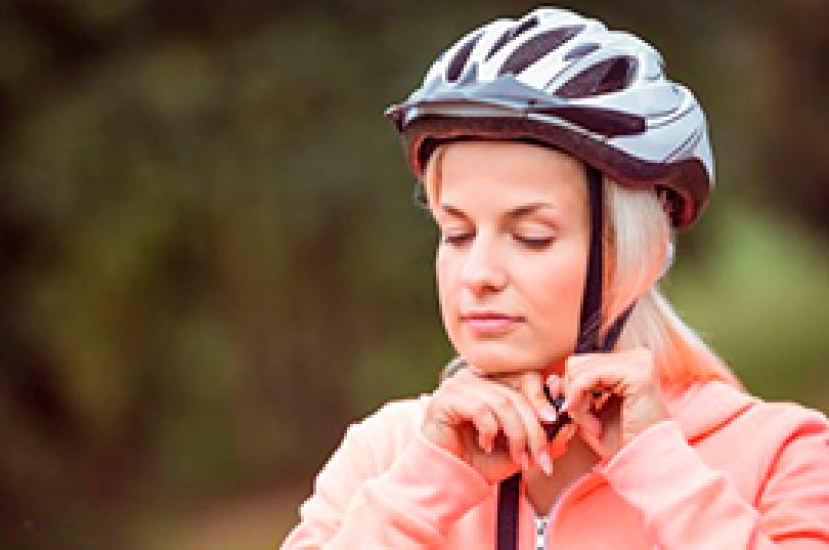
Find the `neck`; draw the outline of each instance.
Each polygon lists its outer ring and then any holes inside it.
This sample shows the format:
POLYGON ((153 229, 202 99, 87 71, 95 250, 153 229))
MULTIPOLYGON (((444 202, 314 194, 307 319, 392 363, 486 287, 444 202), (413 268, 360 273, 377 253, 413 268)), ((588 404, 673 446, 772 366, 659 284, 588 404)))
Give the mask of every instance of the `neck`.
POLYGON ((579 478, 590 471, 599 461, 598 455, 577 435, 569 442, 567 452, 554 462, 553 475, 549 477, 539 470, 531 469, 522 473, 526 488, 528 498, 534 509, 537 516, 544 517, 548 515, 553 505, 557 502, 561 495, 565 491, 579 478))

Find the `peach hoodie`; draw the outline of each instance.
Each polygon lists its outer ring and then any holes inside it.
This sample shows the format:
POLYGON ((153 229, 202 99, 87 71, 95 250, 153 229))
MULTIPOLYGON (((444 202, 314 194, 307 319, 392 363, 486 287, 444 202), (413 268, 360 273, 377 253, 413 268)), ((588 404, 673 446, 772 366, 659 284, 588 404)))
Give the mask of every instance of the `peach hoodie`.
MULTIPOLYGON (((545 540, 547 549, 662 550, 814 549, 829 548, 829 429, 824 415, 794 405, 765 403, 716 381, 694 386, 669 404, 673 420, 661 422, 639 435, 612 458, 575 482, 559 499, 550 514, 545 540)), ((428 396, 390 403, 365 420, 350 427, 342 444, 316 478, 314 494, 301 506, 301 521, 282 544, 282 550, 317 549, 492 549, 495 545, 497 486, 488 484, 475 470, 418 435, 428 396)), ((523 494, 519 506, 519 549, 536 549, 535 514, 523 494)))

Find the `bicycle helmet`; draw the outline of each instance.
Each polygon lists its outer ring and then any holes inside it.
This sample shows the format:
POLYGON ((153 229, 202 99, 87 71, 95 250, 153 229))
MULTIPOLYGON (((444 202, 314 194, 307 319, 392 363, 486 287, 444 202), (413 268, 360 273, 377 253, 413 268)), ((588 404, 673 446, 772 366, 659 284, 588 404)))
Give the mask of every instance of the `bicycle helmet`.
POLYGON ((634 188, 658 187, 668 198, 667 208, 676 229, 691 226, 703 209, 713 186, 714 170, 705 117, 694 95, 685 87, 667 79, 660 54, 651 45, 626 32, 610 31, 600 22, 563 9, 540 8, 517 20, 499 19, 469 33, 437 58, 419 87, 401 104, 392 106, 385 112, 402 135, 410 167, 418 178, 422 177, 425 164, 437 143, 458 137, 470 137, 535 140, 565 151, 622 184, 634 188))

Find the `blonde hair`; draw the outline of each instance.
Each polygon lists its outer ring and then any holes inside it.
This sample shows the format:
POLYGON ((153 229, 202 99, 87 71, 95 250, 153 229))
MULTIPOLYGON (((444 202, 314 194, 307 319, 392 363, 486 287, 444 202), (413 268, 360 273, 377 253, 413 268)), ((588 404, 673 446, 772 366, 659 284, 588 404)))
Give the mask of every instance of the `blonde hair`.
MULTIPOLYGON (((662 201, 655 190, 634 190, 620 185, 605 176, 603 184, 605 219, 603 230, 604 259, 602 332, 606 332, 612 322, 630 306, 635 303, 617 343, 616 350, 646 348, 652 352, 663 388, 679 389, 695 382, 719 380, 737 387, 742 386, 727 366, 679 316, 659 289, 659 281, 669 260, 668 255, 673 245, 673 232, 662 201)), ((442 158, 446 148, 444 143, 435 149, 426 165, 422 184, 429 204, 436 200, 440 190, 442 158)), ((448 376, 464 365, 462 359, 456 358, 445 367, 442 377, 448 376)))
POLYGON ((605 253, 603 331, 631 304, 636 303, 620 336, 616 349, 647 348, 653 353, 663 386, 681 387, 696 381, 719 380, 740 387, 740 383, 726 365, 678 315, 659 289, 659 280, 664 271, 673 242, 673 233, 661 200, 655 190, 635 190, 621 186, 605 177, 603 188, 605 201, 604 252, 605 253))

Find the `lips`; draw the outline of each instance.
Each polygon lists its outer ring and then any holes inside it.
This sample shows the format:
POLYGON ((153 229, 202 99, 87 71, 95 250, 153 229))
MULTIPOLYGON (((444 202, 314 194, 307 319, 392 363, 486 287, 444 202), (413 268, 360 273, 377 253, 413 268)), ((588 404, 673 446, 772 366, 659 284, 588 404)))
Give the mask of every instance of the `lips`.
POLYGON ((467 312, 461 316, 461 320, 472 332, 481 336, 497 336, 511 331, 523 322, 523 318, 498 312, 486 311, 467 312))

